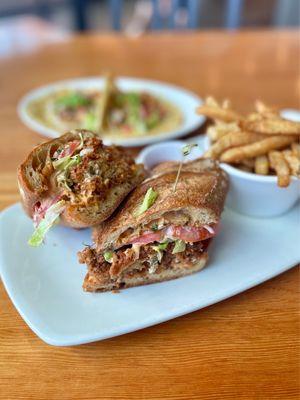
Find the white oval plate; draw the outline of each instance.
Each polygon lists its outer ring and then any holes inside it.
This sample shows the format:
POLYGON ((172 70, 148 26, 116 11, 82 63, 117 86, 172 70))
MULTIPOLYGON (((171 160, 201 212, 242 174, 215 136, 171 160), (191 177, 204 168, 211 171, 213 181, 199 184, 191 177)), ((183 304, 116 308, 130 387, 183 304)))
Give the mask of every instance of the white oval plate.
POLYGON ((171 281, 127 289, 117 294, 111 293, 84 293, 81 287, 86 270, 85 266, 78 263, 76 253, 83 248, 83 243, 90 243, 90 230, 74 230, 58 226, 54 227, 47 236, 46 243, 38 248, 30 248, 26 243, 32 231, 32 222, 24 213, 19 203, 0 213, 0 274, 7 292, 19 313, 34 332, 47 343, 60 346, 77 345, 120 335, 153 325, 205 307, 232 296, 275 276, 297 264, 300 259, 300 248, 296 240, 299 232, 299 207, 295 207, 289 212, 280 217, 266 220, 246 217, 226 209, 223 215, 220 233, 214 240, 209 251, 210 259, 206 268, 196 274, 171 281))
MULTIPOLYGON (((182 88, 172 85, 157 81, 124 77, 117 78, 117 84, 120 89, 126 91, 132 90, 135 91, 145 91, 162 98, 172 103, 181 110, 183 117, 183 123, 176 129, 171 131, 153 135, 145 135, 141 137, 121 138, 111 140, 107 137, 103 139, 106 144, 115 144, 125 146, 142 146, 164 140, 168 139, 181 137, 198 128, 204 123, 205 117, 196 114, 195 109, 202 104, 202 99, 195 94, 182 88)), ((54 129, 47 127, 30 116, 27 110, 30 102, 55 91, 68 88, 73 89, 103 89, 104 82, 104 78, 94 77, 82 78, 61 81, 41 87, 30 92, 22 98, 18 106, 18 113, 23 123, 31 129, 45 136, 54 138, 63 134, 54 129)))

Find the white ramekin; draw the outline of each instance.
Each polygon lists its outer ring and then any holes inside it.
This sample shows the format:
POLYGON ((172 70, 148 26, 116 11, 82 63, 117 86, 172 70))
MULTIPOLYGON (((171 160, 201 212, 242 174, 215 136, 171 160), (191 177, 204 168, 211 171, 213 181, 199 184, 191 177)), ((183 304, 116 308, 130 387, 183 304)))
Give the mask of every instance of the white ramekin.
MULTIPOLYGON (((239 213, 254 217, 273 217, 278 216, 286 212, 293 207, 300 197, 300 180, 293 176, 289 186, 285 188, 277 187, 277 176, 265 176, 243 171, 230 165, 222 162, 220 165, 228 174, 230 179, 230 188, 227 199, 226 205, 239 213)), ((204 150, 208 149, 210 145, 209 137, 205 137, 203 142, 204 150)))
MULTIPOLYGON (((226 206, 242 214, 254 217, 273 217, 278 216, 286 212, 294 206, 300 197, 300 180, 292 176, 290 185, 286 188, 279 188, 277 185, 277 176, 263 176, 242 171, 225 163, 221 163, 221 167, 228 173, 230 181, 230 188, 226 202, 226 206)), ((181 149, 186 143, 182 141, 171 141, 156 144, 145 148, 138 156, 137 161, 144 163, 145 167, 149 169, 164 161, 179 161, 181 158, 181 149)), ((199 146, 199 148, 194 149, 190 155, 184 160, 190 160, 201 156, 204 150, 209 147, 209 140, 205 137, 201 138, 197 137, 196 142, 199 146)))

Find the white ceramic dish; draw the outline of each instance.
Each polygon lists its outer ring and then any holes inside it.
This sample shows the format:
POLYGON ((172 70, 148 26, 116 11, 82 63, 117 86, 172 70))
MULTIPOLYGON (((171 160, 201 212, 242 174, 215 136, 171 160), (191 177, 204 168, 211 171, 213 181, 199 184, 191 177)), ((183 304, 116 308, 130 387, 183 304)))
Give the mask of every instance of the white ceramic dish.
MULTIPOLYGON (((230 188, 226 202, 227 206, 240 213, 254 217, 272 217, 280 215, 286 212, 295 205, 300 198, 300 180, 293 176, 289 186, 285 188, 277 187, 277 176, 264 176, 246 172, 225 163, 221 163, 221 167, 228 173, 230 180, 230 188)), ((210 147, 210 142, 207 136, 203 142, 205 151, 210 147)))
POLYGON ((172 281, 124 290, 117 294, 109 293, 84 293, 81 288, 86 266, 77 264, 76 252, 82 248, 84 243, 90 243, 90 230, 79 231, 57 226, 50 231, 45 245, 38 248, 30 248, 27 244, 27 240, 32 231, 32 222, 24 213, 20 205, 15 204, 0 214, 0 273, 6 289, 14 305, 31 329, 42 339, 49 344, 63 346, 82 344, 123 334, 147 327, 202 308, 239 293, 281 273, 298 263, 300 259, 300 249, 295 239, 299 232, 299 209, 295 208, 281 217, 267 220, 251 219, 225 209, 220 233, 213 242, 209 252, 211 256, 207 267, 202 271, 193 275, 172 281))
MULTIPOLYGON (((125 77, 121 77, 117 79, 118 86, 125 91, 133 90, 134 91, 146 91, 169 101, 178 107, 181 111, 183 115, 183 122, 179 127, 169 132, 164 132, 154 135, 148 135, 137 137, 113 139, 113 143, 124 146, 141 146, 160 141, 180 137, 200 127, 206 119, 204 117, 196 114, 195 109, 203 102, 196 94, 179 87, 161 82, 150 80, 125 77)), ((83 78, 61 81, 41 87, 30 92, 26 96, 22 98, 18 106, 18 112, 21 119, 29 128, 47 137, 59 137, 62 133, 48 127, 31 117, 27 110, 30 102, 44 96, 54 92, 63 88, 80 89, 103 89, 104 79, 97 77, 92 77, 88 78, 83 78)), ((108 137, 103 137, 105 144, 111 144, 112 140, 108 137)))

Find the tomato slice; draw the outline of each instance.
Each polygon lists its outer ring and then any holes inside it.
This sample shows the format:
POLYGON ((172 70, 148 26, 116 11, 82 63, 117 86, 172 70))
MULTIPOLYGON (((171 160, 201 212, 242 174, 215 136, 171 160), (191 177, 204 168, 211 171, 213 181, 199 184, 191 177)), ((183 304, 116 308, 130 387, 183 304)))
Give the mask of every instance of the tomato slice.
POLYGON ((164 235, 163 236, 163 231, 158 231, 160 232, 147 232, 140 236, 132 239, 130 242, 130 244, 137 244, 144 245, 157 241, 161 241, 164 235))
POLYGON ((57 159, 60 159, 67 156, 71 156, 73 154, 80 144, 81 143, 77 140, 76 140, 68 143, 64 149, 57 155, 57 159))
POLYGON ((199 228, 188 226, 179 226, 171 225, 157 232, 146 232, 140 236, 132 239, 128 244, 136 244, 145 245, 157 241, 162 241, 167 238, 181 239, 186 242, 196 242, 205 240, 215 236, 217 227, 217 223, 213 226, 209 225, 204 225, 203 227, 199 228))
POLYGON ((178 226, 172 225, 167 228, 166 232, 166 236, 169 237, 173 238, 180 239, 186 242, 196 242, 205 240, 214 236, 215 235, 215 231, 213 227, 211 226, 204 227, 199 228, 188 226, 178 226))

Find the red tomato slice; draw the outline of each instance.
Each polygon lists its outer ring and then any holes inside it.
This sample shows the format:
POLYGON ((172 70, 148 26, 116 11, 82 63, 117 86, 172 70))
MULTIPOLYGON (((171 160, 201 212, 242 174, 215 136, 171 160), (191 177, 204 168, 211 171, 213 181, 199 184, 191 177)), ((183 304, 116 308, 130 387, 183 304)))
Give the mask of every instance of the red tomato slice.
POLYGON ((167 228, 166 232, 166 236, 180 239, 186 242, 195 242, 202 241, 214 236, 215 232, 214 228, 210 226, 198 228, 194 227, 184 226, 178 226, 172 225, 167 228))
POLYGON ((68 143, 68 144, 58 156, 57 158, 60 159, 67 156, 71 156, 75 151, 79 145, 81 143, 77 140, 73 141, 68 143))
POLYGON ((131 240, 129 244, 136 244, 145 245, 157 241, 161 241, 168 237, 171 238, 180 239, 186 242, 196 242, 205 240, 215 236, 217 227, 217 223, 216 225, 212 226, 207 225, 200 228, 185 226, 179 226, 171 225, 168 227, 157 232, 146 232, 140 236, 135 238, 131 240))
POLYGON ((138 244, 145 245, 151 243, 155 241, 159 241, 161 240, 163 236, 163 232, 161 231, 159 232, 147 232, 140 236, 131 240, 130 243, 131 244, 138 244))

